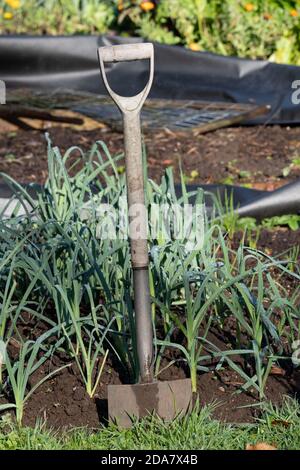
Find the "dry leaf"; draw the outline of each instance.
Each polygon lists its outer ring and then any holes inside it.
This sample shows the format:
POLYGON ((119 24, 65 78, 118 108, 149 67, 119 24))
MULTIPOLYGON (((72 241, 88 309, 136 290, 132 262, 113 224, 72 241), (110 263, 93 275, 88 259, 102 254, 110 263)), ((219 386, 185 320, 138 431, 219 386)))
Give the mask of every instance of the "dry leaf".
POLYGON ((276 419, 271 422, 272 425, 275 426, 279 425, 284 427, 287 428, 292 424, 288 421, 280 419, 276 419))
POLYGON ((269 444, 263 442, 259 442, 253 445, 251 444, 247 444, 246 446, 246 450, 258 451, 265 450, 277 450, 277 448, 269 444))
POLYGON ((282 184, 281 182, 268 181, 266 182, 259 182, 253 183, 252 187, 255 189, 268 191, 272 191, 279 188, 282 184))
POLYGON ((285 371, 280 367, 275 365, 272 365, 270 373, 272 375, 278 375, 283 376, 285 375, 285 371))
POLYGON ((19 350, 20 348, 21 350, 21 343, 14 338, 12 338, 14 337, 10 338, 8 342, 14 347, 19 350))

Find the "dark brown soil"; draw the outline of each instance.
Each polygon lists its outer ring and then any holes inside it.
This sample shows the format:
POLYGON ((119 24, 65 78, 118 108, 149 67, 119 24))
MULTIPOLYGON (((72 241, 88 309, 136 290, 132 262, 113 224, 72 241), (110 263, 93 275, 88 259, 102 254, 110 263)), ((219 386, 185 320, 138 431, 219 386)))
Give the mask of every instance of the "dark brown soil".
MULTIPOLYGON (((216 400, 218 405, 213 414, 215 418, 234 423, 253 422, 254 418, 259 416, 259 400, 245 393, 237 393, 238 388, 242 382, 240 376, 231 370, 226 370, 219 374, 212 372, 205 373, 200 376, 198 382, 198 390, 201 404, 206 404, 216 400)), ((268 380, 265 392, 267 401, 268 399, 274 404, 281 404, 284 395, 289 395, 294 397, 298 396, 300 389, 300 376, 295 375, 288 378, 284 377, 270 376, 268 380)))
POLYGON ((281 227, 271 231, 272 230, 263 229, 260 233, 258 241, 258 246, 262 251, 267 252, 272 255, 277 255, 296 246, 300 247, 300 230, 292 231, 285 227, 281 227))
MULTIPOLYGON (((51 359, 46 362, 30 377, 29 388, 33 386, 51 372, 65 367, 36 389, 26 404, 23 425, 34 426, 38 419, 46 422, 47 426, 56 429, 74 427, 98 428, 102 424, 106 424, 108 415, 107 402, 107 385, 114 384, 129 383, 129 377, 119 363, 113 362, 108 358, 96 393, 92 399, 87 394, 84 383, 75 362, 71 363, 70 358, 63 353, 56 353, 51 359)), ((212 369, 211 372, 198 373, 197 394, 201 406, 215 402, 216 406, 213 413, 214 417, 223 420, 234 423, 250 422, 259 415, 259 400, 254 390, 250 389, 249 392, 241 392, 241 386, 244 382, 237 373, 225 366, 220 371, 215 371, 214 363, 206 362, 202 364, 212 369)), ((284 395, 300 397, 300 371, 296 372, 287 364, 283 366, 273 368, 268 380, 266 388, 266 398, 276 404, 281 404, 284 395)), ((158 377, 159 381, 182 379, 188 377, 188 370, 181 360, 179 351, 175 349, 170 349, 165 351, 161 364, 161 372, 158 377)), ((230 339, 234 333, 234 326, 229 318, 228 324, 221 330, 213 328, 208 335, 208 340, 221 350, 227 350, 230 339)), ((18 327, 20 334, 27 338, 33 339, 41 334, 46 328, 45 324, 38 323, 32 318, 18 327)), ((18 341, 16 340, 9 345, 11 358, 18 352, 18 341)), ((240 356, 231 358, 243 368, 243 362, 240 356)), ((0 403, 7 402, 2 396, 0 403)), ((98 360, 102 364, 102 357, 98 360)), ((175 341, 180 341, 179 336, 175 341)))
MULTIPOLYGON (((293 231, 286 227, 277 227, 271 230, 263 228, 259 231, 256 247, 260 250, 268 255, 272 256, 276 256, 280 255, 288 257, 288 253, 294 248, 299 247, 299 252, 296 257, 296 259, 300 260, 300 229, 293 231)), ((232 241, 227 242, 231 244, 233 248, 237 249, 240 242, 243 237, 243 233, 235 233, 232 241)), ((246 247, 249 242, 248 237, 246 236, 245 243, 246 247)))
MULTIPOLYGON (((126 383, 126 376, 121 382, 120 371, 108 363, 105 368, 96 394, 92 400, 88 396, 76 366, 68 366, 37 389, 26 404, 24 419, 24 425, 34 426, 37 419, 47 420, 47 426, 55 428, 86 426, 90 428, 96 428, 107 422, 107 384, 115 384, 126 383)), ((218 405, 213 413, 215 417, 232 423, 251 422, 259 413, 258 404, 259 400, 249 393, 237 393, 243 381, 233 370, 225 369, 219 372, 212 372, 200 373, 198 377, 198 394, 201 406, 214 402, 218 405)), ((300 391, 300 372, 291 375, 287 372, 279 368, 280 373, 285 375, 271 375, 267 383, 266 392, 267 399, 271 400, 274 404, 281 404, 284 395, 298 396, 300 391)), ((31 381, 31 386, 48 372, 68 363, 55 356, 51 364, 47 364, 40 368, 31 381)), ((171 380, 185 378, 186 374, 182 367, 173 365, 159 375, 159 380, 171 380)))
MULTIPOLYGON (((37 416, 47 421, 47 426, 55 428, 70 427, 78 427, 85 426, 91 428, 95 428, 99 427, 100 423, 104 424, 107 420, 107 384, 121 384, 118 373, 108 364, 105 368, 98 389, 98 393, 91 399, 87 393, 76 364, 72 364, 61 371, 40 387, 32 396, 26 405, 24 420, 25 425, 33 426, 36 422, 37 416)), ((38 372, 39 380, 51 370, 57 369, 63 365, 67 365, 68 362, 55 357, 52 363, 40 368, 38 372)))
MULTIPOLYGON (((276 126, 256 126, 254 127, 240 127, 223 129, 197 137, 187 134, 183 138, 167 130, 145 135, 145 142, 147 150, 147 158, 150 177, 157 179, 161 176, 167 166, 173 166, 176 178, 179 177, 179 161, 188 180, 194 183, 217 183, 224 182, 238 184, 245 184, 260 189, 273 189, 295 179, 300 176, 300 127, 293 128, 276 126)), ((10 131, 0 123, 0 171, 7 173, 22 182, 44 182, 47 176, 47 155, 45 138, 43 132, 18 130, 10 131)), ((53 143, 63 151, 76 144, 86 150, 97 140, 103 140, 112 154, 123 151, 123 135, 104 126, 91 130, 80 130, 70 127, 60 127, 56 126, 48 129, 53 143)))

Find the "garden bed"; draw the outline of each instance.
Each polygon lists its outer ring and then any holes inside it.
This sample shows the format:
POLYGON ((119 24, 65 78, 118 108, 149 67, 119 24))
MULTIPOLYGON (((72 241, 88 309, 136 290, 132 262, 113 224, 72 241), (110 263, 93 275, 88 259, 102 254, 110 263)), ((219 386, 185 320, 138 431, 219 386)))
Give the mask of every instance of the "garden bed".
MULTIPOLYGON (((24 235, 17 232, 19 226, 5 222, 1 236, 2 266, 6 267, 1 273, 3 305, 10 302, 11 279, 17 279, 12 291, 12 311, 16 313, 16 329, 13 324, 9 308, 3 314, 4 330, 10 331, 8 351, 13 364, 20 364, 21 354, 28 340, 36 340, 50 331, 52 336, 45 338, 46 351, 51 351, 54 340, 59 344, 49 358, 30 374, 26 389, 27 393, 48 374, 64 367, 39 386, 26 401, 22 424, 34 426, 37 418, 47 421, 47 426, 56 428, 85 426, 96 428, 107 419, 107 384, 127 383, 132 379, 111 350, 104 366, 96 392, 90 398, 77 362, 82 360, 82 345, 78 354, 78 332, 75 325, 82 327, 85 346, 94 340, 90 310, 102 321, 98 308, 112 309, 109 315, 114 315, 117 304, 118 315, 123 316, 130 308, 124 285, 130 279, 127 250, 108 254, 106 243, 97 239, 95 220, 78 222, 78 208, 84 199, 80 192, 93 171, 88 168, 80 176, 80 184, 65 175, 60 157, 50 149, 47 158, 44 134, 37 131, 27 132, 8 129, 1 136, 0 169, 18 181, 44 183, 48 176, 48 167, 53 170, 40 203, 37 221, 24 219, 24 235), (23 299, 25 275, 32 290, 30 298, 23 299), (68 298, 78 313, 77 320, 68 306, 68 298), (105 281, 98 273, 96 264, 103 266, 105 281), (20 242, 20 248, 13 264, 12 255, 20 242), (90 230, 92 239, 84 239, 86 227, 90 230), (88 298, 89 306, 82 302, 82 290, 88 298), (46 270, 41 278, 35 278, 38 270, 46 270), (88 274, 90 292, 83 279, 88 274), (88 255, 91 242, 93 261, 88 255), (44 300, 49 296, 50 301, 45 309, 44 300), (81 272, 82 256, 86 265, 81 272), (69 323, 63 324, 62 318, 68 318, 69 323), (43 257, 49 252, 54 258, 43 257), (30 244, 23 238, 26 232, 30 244), (82 324, 84 314, 87 322, 82 324)), ((217 400, 221 404, 212 411, 214 417, 230 422, 253 422, 261 413, 260 403, 265 400, 280 405, 285 395, 297 398, 300 390, 300 374, 290 361, 292 339, 297 337, 299 301, 299 249, 300 231, 278 226, 274 229, 255 228, 255 241, 251 232, 244 235, 235 229, 230 235, 220 234, 207 240, 208 258, 199 253, 191 264, 184 268, 178 260, 175 246, 161 245, 167 258, 174 248, 172 262, 175 266, 163 275, 152 265, 155 289, 158 342, 159 347, 167 337, 164 348, 160 350, 159 380, 189 377, 191 372, 180 348, 187 344, 182 332, 164 310, 164 302, 179 322, 185 322, 188 315, 176 304, 170 292, 176 293, 180 305, 199 301, 206 317, 199 321, 197 332, 208 347, 210 358, 204 361, 197 373, 196 388, 201 406, 217 400), (184 279, 191 268, 196 277, 195 286, 185 285, 179 277, 180 291, 170 286, 179 271, 184 279), (201 289, 201 276, 207 276, 208 283, 203 301, 197 300, 197 289, 201 289), (240 271, 249 270, 249 281, 240 288, 240 271), (256 294, 263 301, 268 321, 257 307, 256 294), (248 350, 249 358, 243 353, 254 343, 261 349, 248 350), (222 289, 223 278, 229 283, 226 296, 222 289), (219 291, 216 304, 205 305, 219 291), (263 383, 259 383, 254 371, 262 373, 263 383), (253 272, 246 259, 248 255, 253 258, 253 272), (239 266, 236 260, 237 254, 246 264, 239 266), (278 349, 278 341, 282 343, 282 350, 278 349), (172 338, 173 348, 167 344, 172 338), (168 336, 170 326, 173 334, 168 336), (239 338, 237 324, 241 330, 239 338)), ((148 154, 149 176, 158 182, 166 167, 173 166, 175 179, 179 181, 179 156, 186 183, 222 183, 244 184, 261 189, 272 189, 300 177, 298 154, 300 129, 274 127, 226 128, 194 139, 189 136, 180 138, 169 131, 161 131, 157 136, 146 135, 145 140, 148 154)), ((104 140, 112 154, 121 153, 123 146, 122 135, 105 127, 81 131, 62 126, 50 128, 51 140, 63 152, 75 144, 87 151, 96 140, 104 140)), ((101 178, 97 183, 100 191, 107 191, 99 184, 102 177, 106 178, 109 194, 115 195, 124 190, 124 163, 121 157, 115 161, 116 175, 109 176, 102 172, 110 157, 106 156, 97 169, 101 178)), ((0 407, 14 401, 9 382, 0 399, 0 407)), ((117 325, 126 342, 130 341, 130 328, 117 325)), ((68 167, 80 156, 76 149, 67 160, 68 167)), ((95 362, 101 366, 104 350, 102 346, 95 362)), ((162 202, 168 199, 166 187, 162 186, 162 202)), ((166 263, 162 256, 160 264, 163 273, 166 263)), ((42 349, 37 351, 36 360, 43 357, 42 349)), ((10 380, 17 371, 10 371, 10 380)), ((84 168, 81 161, 77 169, 84 168)), ((172 185, 170 174, 168 184, 172 185)))
MULTIPOLYGON (((260 126, 252 127, 239 127, 223 129, 194 138, 189 132, 184 136, 179 136, 175 132, 163 131, 145 135, 145 139, 149 177, 158 180, 167 166, 173 166, 175 175, 179 178, 179 161, 188 182, 196 183, 222 183, 244 185, 258 189, 272 190, 300 177, 300 127, 260 126)), ((0 128, 1 137, 0 160, 0 170, 22 182, 44 183, 47 176, 47 156, 45 152, 45 140, 43 132, 30 132, 18 130, 3 124, 0 128)), ((121 133, 112 131, 104 125, 100 126, 90 121, 88 124, 89 130, 77 130, 75 126, 55 126, 48 129, 53 142, 63 151, 75 144, 87 150, 97 140, 104 140, 112 154, 123 151, 123 138, 121 133)), ((124 163, 120 162, 120 170, 124 169, 124 163)))
MULTIPOLYGON (((99 391, 92 400, 87 394, 78 369, 74 364, 70 367, 63 370, 39 387, 26 404, 23 421, 23 425, 34 427, 37 421, 45 422, 47 428, 61 429, 83 427, 95 429, 107 424, 108 413, 107 406, 107 385, 127 383, 128 378, 122 369, 110 360, 104 369, 99 387, 99 391)), ((211 372, 199 374, 197 384, 197 391, 201 407, 213 403, 217 405, 212 411, 212 418, 231 423, 255 423, 256 418, 261 417, 260 402, 254 393, 236 393, 239 389, 242 382, 238 374, 228 369, 218 372, 211 372)), ((300 386, 300 372, 277 367, 269 378, 266 388, 266 400, 271 402, 275 405, 282 406, 285 397, 299 398, 300 386)), ((30 386, 32 386, 50 371, 70 363, 69 359, 60 355, 55 355, 49 362, 45 363, 31 379, 30 386)), ((171 380, 184 378, 188 375, 187 370, 179 366, 171 366, 159 375, 159 380, 171 380)), ((218 331, 210 333, 209 339, 222 348, 227 347, 231 332, 227 331, 223 338, 218 331)), ((33 339, 37 330, 36 322, 32 321, 27 323, 26 332, 26 338, 33 339)), ((164 362, 165 367, 174 355, 170 350, 164 362)), ((0 398, 0 404, 6 401, 0 398)))
MULTIPOLYGON (((128 383, 128 377, 125 372, 116 361, 110 358, 104 369, 99 387, 99 391, 93 399, 89 398, 77 367, 74 363, 56 374, 37 389, 28 402, 25 408, 23 424, 34 427, 37 420, 46 421, 47 427, 56 429, 61 428, 80 427, 97 428, 101 424, 107 424, 107 385, 114 384, 128 383)), ((260 401, 253 390, 248 393, 238 391, 242 382, 238 374, 226 368, 218 372, 199 373, 197 384, 197 392, 199 396, 201 406, 215 402, 218 406, 212 409, 211 417, 231 423, 255 423, 256 418, 261 417, 260 401)), ((282 363, 282 367, 274 367, 266 386, 266 399, 276 405, 280 406, 286 396, 299 399, 300 387, 300 371, 295 370, 289 365, 282 363)), ((274 256, 281 254, 283 250, 288 250, 300 244, 300 230, 292 231, 287 228, 278 228, 274 230, 262 229, 257 244, 257 248, 274 256)), ((50 372, 70 363, 69 358, 64 354, 56 354, 51 359, 41 366, 33 376, 30 382, 31 387, 50 372)), ((18 328, 22 333, 23 338, 33 340, 46 331, 45 325, 28 316, 18 328)), ((209 339, 221 349, 226 349, 237 331, 229 324, 225 331, 215 330, 210 332, 209 339)), ((181 379, 188 376, 188 370, 180 365, 171 365, 159 375, 159 380, 168 380, 181 379)), ((162 368, 167 366, 176 356, 172 350, 168 350, 164 356, 162 368)), ((296 286, 295 280, 286 279, 285 289, 293 291, 296 286)), ((237 233, 232 241, 233 246, 238 247, 242 233, 237 233)), ((17 343, 13 342, 11 349, 12 353, 17 351, 17 343)), ((0 405, 8 401, 0 398, 0 405)), ((50 313, 50 317, 56 316, 50 313)))

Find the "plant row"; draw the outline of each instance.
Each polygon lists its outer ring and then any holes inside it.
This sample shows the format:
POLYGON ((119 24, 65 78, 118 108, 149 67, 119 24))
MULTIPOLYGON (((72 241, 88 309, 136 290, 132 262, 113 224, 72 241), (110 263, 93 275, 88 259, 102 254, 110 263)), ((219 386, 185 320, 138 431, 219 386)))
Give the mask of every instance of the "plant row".
MULTIPOLYGON (((91 399, 99 390, 101 376, 107 361, 113 359, 125 372, 128 382, 137 381, 139 373, 136 349, 135 324, 129 244, 128 239, 104 237, 107 220, 99 210, 101 203, 118 208, 120 198, 126 196, 125 175, 118 172, 118 165, 123 155, 112 157, 104 144, 98 141, 86 155, 78 148, 71 148, 63 155, 48 141, 49 177, 44 187, 33 194, 34 187, 27 191, 8 176, 2 175, 15 192, 8 204, 13 208, 11 217, 1 215, 0 228, 0 341, 4 344, 0 374, 1 400, 0 411, 15 409, 18 423, 22 422, 24 406, 39 385, 58 371, 53 370, 39 381, 30 382, 36 371, 56 354, 63 352, 67 358, 66 367, 75 363, 91 399), (31 337, 24 333, 24 325, 30 321, 41 327, 42 334, 31 337)), ((300 272, 296 260, 286 256, 276 259, 248 246, 242 241, 236 250, 232 248, 219 212, 208 217, 204 211, 201 244, 190 249, 187 239, 179 239, 163 231, 149 240, 152 316, 155 332, 155 373, 158 378, 165 367, 182 367, 192 379, 193 392, 197 392, 197 378, 208 371, 230 368, 241 377, 240 391, 249 391, 263 401, 268 377, 274 365, 293 367, 291 358, 299 336, 299 286, 300 272), (212 332, 226 336, 229 326, 231 333, 221 348, 212 332)), ((171 168, 167 170, 159 185, 145 176, 147 208, 154 204, 168 206, 172 221, 172 208, 189 204, 202 205, 204 198, 202 189, 188 193, 182 176, 180 196, 176 192, 171 168)))

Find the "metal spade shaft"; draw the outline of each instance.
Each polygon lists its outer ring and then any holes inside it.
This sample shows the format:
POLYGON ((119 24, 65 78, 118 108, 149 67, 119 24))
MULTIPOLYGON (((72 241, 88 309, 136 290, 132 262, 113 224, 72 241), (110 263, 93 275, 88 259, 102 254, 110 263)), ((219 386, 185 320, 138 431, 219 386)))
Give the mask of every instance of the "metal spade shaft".
POLYGON ((148 254, 147 231, 148 226, 144 192, 144 183, 142 163, 141 133, 140 130, 140 118, 139 113, 133 113, 123 114, 124 128, 125 152, 125 157, 129 219, 129 231, 133 274, 134 304, 136 320, 136 330, 137 346, 141 380, 144 384, 153 381, 152 365, 153 355, 153 337, 151 315, 150 293, 149 288, 149 273, 148 269, 149 263, 148 254), (135 218, 138 218, 138 227, 135 226, 135 218))
POLYGON ((110 95, 120 110, 123 116, 127 193, 129 221, 129 231, 131 254, 131 260, 133 272, 134 303, 136 322, 136 330, 137 350, 139 363, 141 383, 149 383, 153 382, 152 364, 153 360, 153 337, 149 283, 149 264, 147 234, 148 224, 147 211, 145 205, 145 196, 142 157, 140 111, 152 85, 154 68, 153 45, 149 43, 141 43, 116 46, 102 47, 98 50, 101 71, 104 83, 110 95), (148 83, 140 93, 131 97, 120 96, 111 89, 108 83, 104 63, 138 60, 149 59, 150 63, 150 73, 148 83))

